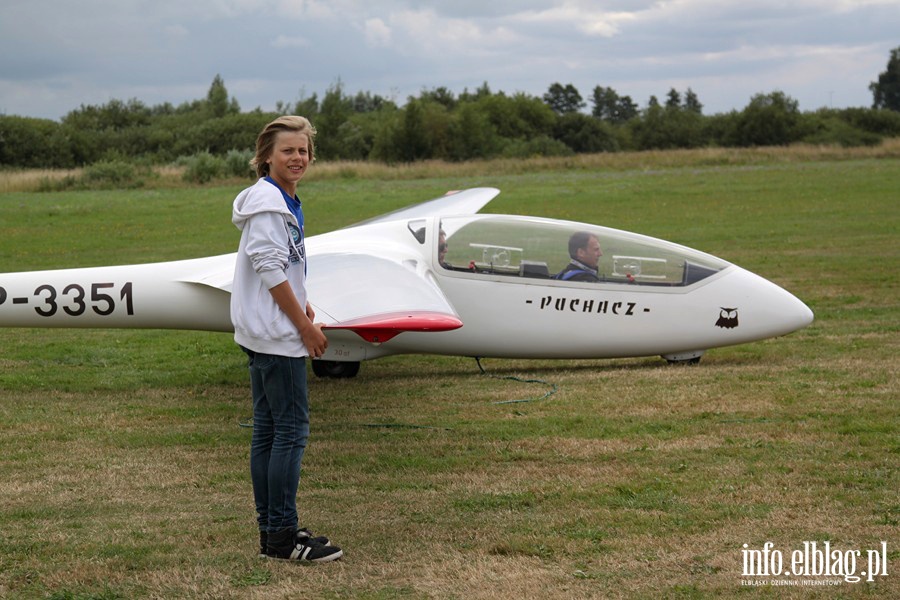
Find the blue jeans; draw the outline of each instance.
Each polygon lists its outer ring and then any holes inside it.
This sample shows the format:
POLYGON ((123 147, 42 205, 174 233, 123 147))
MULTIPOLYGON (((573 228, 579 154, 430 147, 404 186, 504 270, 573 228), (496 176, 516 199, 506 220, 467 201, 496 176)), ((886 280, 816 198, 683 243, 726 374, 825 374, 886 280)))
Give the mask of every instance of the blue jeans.
POLYGON ((309 417, 306 364, 305 359, 258 353, 242 348, 248 354, 253 403, 253 430, 251 443, 250 470, 260 532, 274 533, 287 528, 297 528, 298 520, 296 501, 302 460, 309 433, 309 417))

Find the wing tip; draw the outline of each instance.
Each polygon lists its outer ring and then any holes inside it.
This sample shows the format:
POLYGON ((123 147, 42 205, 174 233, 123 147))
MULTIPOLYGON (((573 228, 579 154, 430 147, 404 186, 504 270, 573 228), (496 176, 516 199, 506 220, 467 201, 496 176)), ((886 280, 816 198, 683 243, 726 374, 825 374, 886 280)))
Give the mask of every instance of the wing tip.
POLYGON ((325 325, 323 329, 344 329, 352 331, 368 342, 378 344, 388 341, 400 333, 408 331, 419 332, 437 332, 454 330, 463 326, 462 322, 456 315, 427 311, 403 311, 367 316, 342 322, 325 325))

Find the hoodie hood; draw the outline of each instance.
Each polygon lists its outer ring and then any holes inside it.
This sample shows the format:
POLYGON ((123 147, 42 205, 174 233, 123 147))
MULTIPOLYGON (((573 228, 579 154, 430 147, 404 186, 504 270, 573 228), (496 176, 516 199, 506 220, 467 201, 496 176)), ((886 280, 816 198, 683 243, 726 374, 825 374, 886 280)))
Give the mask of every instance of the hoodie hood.
POLYGON ((285 214, 287 219, 296 224, 296 219, 289 209, 284 201, 281 191, 262 177, 256 184, 240 192, 234 201, 233 206, 232 222, 239 230, 243 230, 245 224, 249 218, 259 213, 270 212, 285 214))

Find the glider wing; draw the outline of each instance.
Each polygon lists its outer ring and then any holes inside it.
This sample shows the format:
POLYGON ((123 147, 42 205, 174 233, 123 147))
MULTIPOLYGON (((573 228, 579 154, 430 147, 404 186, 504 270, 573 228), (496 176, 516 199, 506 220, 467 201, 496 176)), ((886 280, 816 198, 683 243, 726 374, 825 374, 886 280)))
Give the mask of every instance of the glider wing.
POLYGON ((394 211, 351 225, 351 227, 395 220, 420 218, 435 216, 475 214, 501 192, 495 188, 472 188, 467 190, 449 192, 441 197, 394 211))
POLYGON ((350 329, 367 341, 375 343, 385 342, 403 331, 445 331, 461 327, 462 323, 454 309, 434 281, 428 269, 420 269, 414 264, 403 264, 368 254, 350 253, 329 253, 315 256, 315 270, 311 272, 308 284, 310 298, 317 314, 316 320, 326 324, 327 329, 350 329))

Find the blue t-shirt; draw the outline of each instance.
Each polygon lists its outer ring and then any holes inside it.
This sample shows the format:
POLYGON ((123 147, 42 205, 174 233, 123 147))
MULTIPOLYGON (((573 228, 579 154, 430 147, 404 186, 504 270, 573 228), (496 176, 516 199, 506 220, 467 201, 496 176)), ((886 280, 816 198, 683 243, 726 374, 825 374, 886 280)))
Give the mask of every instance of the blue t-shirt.
POLYGON ((302 204, 298 197, 294 196, 292 197, 283 190, 271 177, 268 176, 264 179, 276 187, 280 190, 289 210, 294 214, 302 231, 304 227, 304 219, 302 209, 302 204))
MULTIPOLYGON (((299 226, 299 230, 294 236, 294 242, 300 250, 301 255, 305 261, 304 218, 302 210, 302 204, 297 196, 289 196, 269 175, 264 179, 280 190, 289 210, 296 218, 299 226)), ((304 261, 304 272, 306 272, 306 264, 304 261)))

